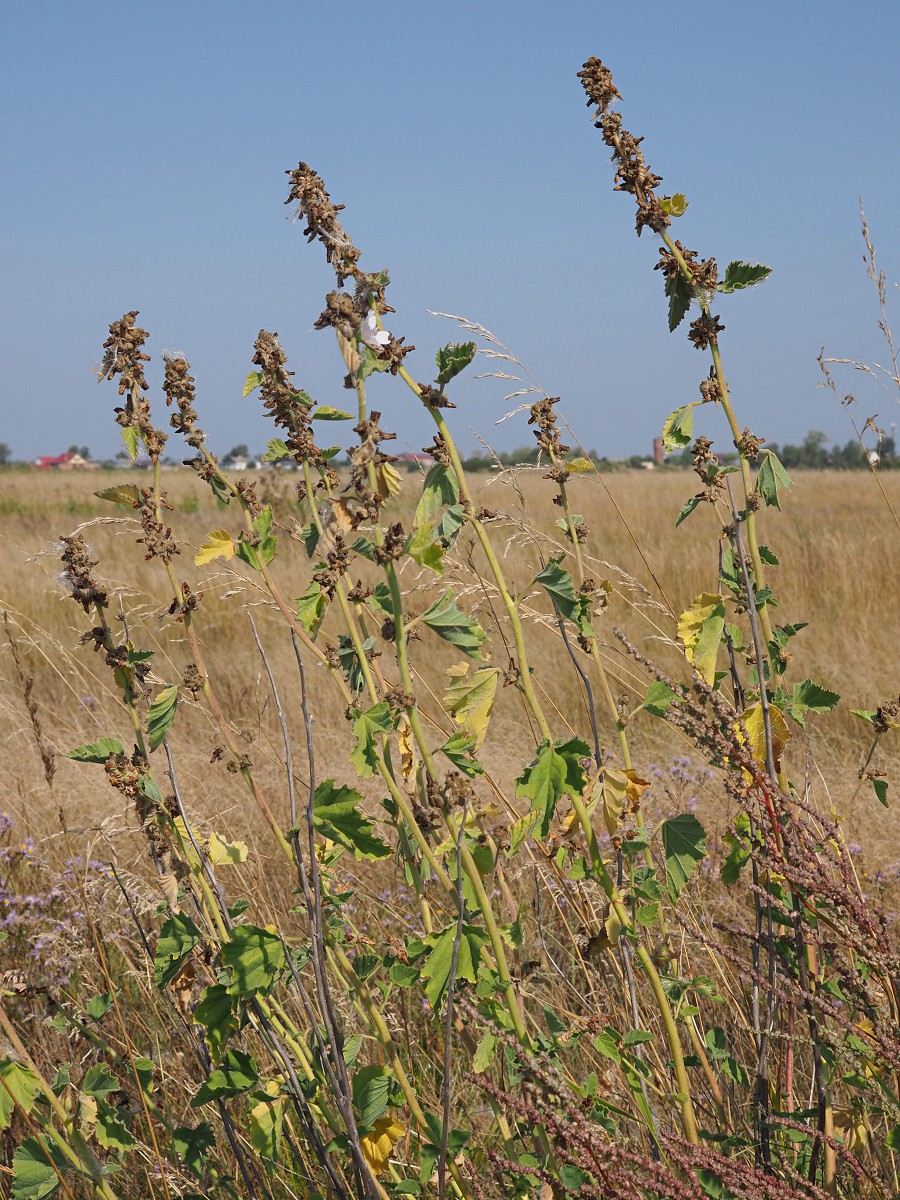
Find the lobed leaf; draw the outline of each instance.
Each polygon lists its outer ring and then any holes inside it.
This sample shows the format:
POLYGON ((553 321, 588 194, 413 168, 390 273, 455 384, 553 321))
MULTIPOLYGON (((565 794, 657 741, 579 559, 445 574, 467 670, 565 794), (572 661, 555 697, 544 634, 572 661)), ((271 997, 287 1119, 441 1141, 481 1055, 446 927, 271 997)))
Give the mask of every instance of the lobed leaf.
POLYGON ((456 606, 452 590, 448 590, 422 615, 422 620, 433 632, 471 657, 478 658, 480 649, 487 636, 476 620, 463 612, 456 606))
POLYGON ((151 751, 158 747, 170 730, 175 718, 178 698, 178 685, 172 685, 160 692, 150 706, 148 718, 148 733, 149 747, 151 751))
POLYGON ((674 903, 690 878, 706 855, 706 835, 703 826, 693 814, 685 813, 669 819, 663 823, 662 832, 667 882, 670 895, 674 903))
POLYGON ((725 598, 719 594, 701 593, 678 619, 677 634, 684 646, 686 658, 710 686, 714 683, 717 654, 724 632, 725 618, 725 598))
POLYGON ((758 264, 750 264, 736 260, 729 263, 723 280, 717 285, 717 289, 720 293, 727 294, 758 284, 767 278, 772 272, 771 268, 758 264))
POLYGON ((477 346, 473 341, 463 343, 450 343, 437 351, 436 358, 436 363, 438 370, 436 381, 437 386, 442 389, 457 375, 469 365, 477 353, 477 346))
POLYGON ((235 553, 235 545, 229 533, 222 528, 211 532, 204 543, 199 549, 194 560, 196 566, 201 566, 217 558, 231 559, 235 553))
POLYGON ((342 786, 335 786, 334 780, 328 779, 319 784, 314 794, 313 811, 313 825, 321 834, 352 852, 357 859, 380 859, 390 856, 392 848, 373 833, 373 823, 361 815, 359 808, 363 798, 353 789, 342 786))
POLYGON ((110 757, 124 753, 123 745, 118 739, 110 738, 102 738, 95 742, 84 745, 69 751, 65 757, 78 761, 96 763, 106 763, 110 757))

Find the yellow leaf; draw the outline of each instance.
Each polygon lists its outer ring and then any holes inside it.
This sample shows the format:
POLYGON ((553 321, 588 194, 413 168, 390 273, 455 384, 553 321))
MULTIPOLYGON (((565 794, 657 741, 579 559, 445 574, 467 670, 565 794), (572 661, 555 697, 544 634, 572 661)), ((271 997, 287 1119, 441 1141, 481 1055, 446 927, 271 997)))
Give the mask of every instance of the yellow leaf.
POLYGON ((132 505, 140 503, 140 494, 137 486, 125 484, 111 487, 92 493, 98 498, 116 503, 132 505))
POLYGON ((376 474, 378 485, 378 491, 383 495, 389 498, 395 498, 401 491, 401 477, 398 471, 389 463, 386 462, 377 467, 376 474))
POLYGON ((406 715, 402 713, 398 729, 398 739, 401 761, 401 769, 404 780, 409 781, 415 769, 415 755, 413 750, 412 733, 411 726, 406 715))
POLYGON ((606 768, 603 778, 603 812, 605 824, 611 837, 615 835, 626 810, 628 799, 628 779, 624 772, 606 768))
POLYGON ((834 1132, 841 1140, 846 1148, 853 1154, 865 1149, 868 1143, 868 1131, 863 1117, 855 1113, 849 1108, 834 1108, 833 1113, 834 1132))
POLYGON ((578 457, 564 465, 566 469, 570 474, 586 473, 594 470, 594 464, 587 457, 578 457))
POLYGON ((173 818, 173 824, 182 844, 182 849, 186 859, 192 868, 197 868, 200 864, 200 859, 192 844, 189 832, 183 819, 180 815, 173 818))
POLYGON ((468 664, 457 664, 446 671, 451 679, 443 699, 443 703, 458 725, 474 736, 476 751, 484 741, 491 714, 499 671, 495 668, 483 668, 468 676, 468 664))
POLYGON ((226 530, 213 530, 198 551, 194 560, 196 566, 201 566, 217 558, 222 557, 230 560, 235 554, 234 542, 226 530))
POLYGON ((684 645, 686 658, 709 685, 714 683, 717 654, 724 630, 725 614, 724 597, 719 594, 701 593, 678 619, 677 635, 684 645))
POLYGON ((390 1156, 396 1144, 405 1131, 405 1127, 393 1117, 384 1116, 375 1122, 371 1131, 360 1138, 360 1146, 364 1157, 371 1170, 376 1174, 384 1172, 388 1165, 390 1156))
MULTIPOLYGON (((591 799, 583 806, 589 818, 592 818, 602 798, 602 782, 598 771, 590 780, 584 791, 584 795, 589 795, 591 799)), ((577 810, 573 807, 569 813, 560 821, 560 830, 563 835, 570 835, 579 825, 579 818, 577 810)))
MULTIPOLYGON (((766 766, 766 747, 764 715, 761 703, 758 702, 742 714, 740 722, 736 727, 736 736, 740 744, 744 744, 745 740, 743 729, 745 729, 754 758, 764 767, 766 766)), ((782 712, 777 706, 769 704, 768 708, 774 764, 776 770, 780 769, 781 756, 787 742, 792 736, 782 712)))
POLYGON ((232 843, 213 833, 209 838, 208 853, 209 860, 215 866, 241 863, 247 859, 248 851, 247 843, 241 841, 232 843))

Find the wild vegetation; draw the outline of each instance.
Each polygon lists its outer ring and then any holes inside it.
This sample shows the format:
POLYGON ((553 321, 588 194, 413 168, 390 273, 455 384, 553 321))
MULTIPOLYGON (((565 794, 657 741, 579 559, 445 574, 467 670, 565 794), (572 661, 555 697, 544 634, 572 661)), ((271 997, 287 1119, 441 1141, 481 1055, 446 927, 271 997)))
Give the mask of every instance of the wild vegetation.
MULTIPOLYGON (((265 459, 298 466, 298 472, 229 473, 208 449, 189 361, 165 356, 164 407, 149 402, 147 334, 132 311, 110 324, 101 364, 128 455, 151 463, 82 496, 80 479, 3 474, 4 558, 19 567, 4 589, 2 886, 4 953, 0 1098, 5 1195, 24 1197, 528 1196, 769 1198, 895 1196, 900 1135, 900 988, 890 816, 900 708, 893 647, 900 616, 898 474, 808 475, 794 491, 784 462, 732 407, 720 340, 719 300, 765 280, 769 268, 733 260, 724 271, 672 236, 686 198, 666 194, 622 120, 610 71, 594 58, 579 73, 620 189, 634 200, 637 232, 656 235, 669 322, 704 358, 698 397, 664 420, 666 449, 690 453, 691 471, 620 475, 611 487, 518 359, 481 326, 461 318, 428 373, 393 327, 387 271, 368 272, 321 178, 305 162, 289 173, 289 201, 337 275, 316 325, 335 336, 350 411, 318 402, 297 383, 277 333, 260 331, 243 391, 274 423, 265 459), (454 439, 454 415, 474 359, 513 385, 540 453, 538 464, 470 479, 454 439), (428 470, 400 475, 388 450, 404 404, 422 404, 435 423, 428 470), (377 372, 396 380, 397 412, 372 411, 366 383, 377 372), (725 413, 734 442, 720 451, 700 429, 707 405, 725 413), (170 439, 184 439, 192 475, 162 469, 170 439)), ((866 235, 888 343, 884 283, 866 235)))

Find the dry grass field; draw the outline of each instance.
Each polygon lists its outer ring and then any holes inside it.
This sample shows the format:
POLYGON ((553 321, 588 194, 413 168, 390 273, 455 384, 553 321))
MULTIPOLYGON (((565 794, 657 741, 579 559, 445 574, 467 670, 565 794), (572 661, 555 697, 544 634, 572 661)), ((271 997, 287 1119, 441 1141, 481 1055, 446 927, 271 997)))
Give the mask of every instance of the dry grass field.
MULTIPOLYGON (((99 658, 78 641, 85 628, 58 581, 58 537, 81 527, 114 597, 111 612, 123 606, 133 644, 156 651, 152 680, 160 685, 178 680, 188 660, 181 625, 164 618, 169 593, 156 563, 145 563, 130 510, 94 498, 92 490, 141 479, 140 473, 65 474, 0 472, 0 611, 6 612, 57 765, 69 829, 84 829, 85 847, 102 858, 113 844, 127 863, 130 819, 93 767, 64 760, 67 749, 104 735, 127 737, 127 722, 99 658)), ((879 807, 869 784, 855 793, 869 731, 848 710, 874 707, 897 694, 896 654, 900 632, 900 565, 896 531, 872 478, 859 473, 800 473, 780 512, 765 513, 762 536, 788 566, 772 571, 780 621, 811 623, 793 643, 792 678, 808 677, 841 694, 843 704, 790 746, 790 772, 845 818, 848 837, 861 842, 869 871, 900 858, 893 814, 879 807)), ((601 624, 604 658, 629 708, 640 702, 648 682, 611 631, 617 626, 653 661, 683 674, 683 660, 665 644, 674 634, 674 619, 699 592, 717 590, 716 528, 705 505, 677 530, 673 518, 697 482, 689 472, 623 472, 571 481, 572 504, 591 528, 586 566, 614 588, 601 624)), ((252 613, 288 705, 298 702, 291 646, 252 572, 237 560, 195 568, 192 555, 210 531, 236 519, 191 472, 174 469, 163 476, 182 550, 177 573, 205 594, 197 623, 205 658, 231 723, 272 790, 274 807, 283 812, 280 732, 245 616, 252 613)), ((499 477, 479 477, 483 502, 502 515, 494 525, 512 588, 522 590, 561 541, 553 525, 559 514, 540 470, 522 470, 499 477)), ((54 838, 59 829, 55 805, 49 803, 11 648, 5 638, 0 645, 0 786, 5 807, 38 838, 54 838)), ((246 838, 261 835, 260 853, 267 859, 266 836, 248 807, 239 778, 209 761, 218 744, 215 725, 201 705, 187 703, 175 731, 182 781, 193 809, 246 838)), ((532 656, 536 685, 563 730, 583 713, 583 699, 556 628, 535 612, 532 656)), ((493 662, 505 668, 507 632, 470 539, 463 537, 445 580, 477 615, 489 635, 493 662)), ((314 670, 314 718, 321 773, 347 775, 346 724, 339 695, 314 670)), ((501 690, 484 757, 491 773, 505 787, 522 765, 503 750, 526 718, 513 690, 501 690)), ((664 765, 687 751, 669 725, 644 718, 630 731, 638 764, 664 765)), ((283 525, 274 573, 284 597, 298 595, 309 582, 310 566, 302 545, 283 525)), ((413 661, 423 687, 438 696, 444 669, 459 656, 433 640, 414 649, 413 661)), ((259 476, 261 499, 280 497, 279 518, 287 523, 295 475, 270 471, 259 476)), ((436 577, 421 578, 407 561, 404 589, 433 596, 436 577)), ((898 759, 885 738, 875 766, 896 773, 898 759)), ((900 474, 882 477, 896 506, 900 501, 900 474)), ((615 739, 601 712, 601 732, 611 750, 615 739)), ((424 715, 440 724, 440 705, 424 715)), ((390 682, 390 653, 381 662, 390 682)), ((714 785, 706 804, 720 803, 714 785)), ((403 513, 404 494, 394 504, 403 513)))

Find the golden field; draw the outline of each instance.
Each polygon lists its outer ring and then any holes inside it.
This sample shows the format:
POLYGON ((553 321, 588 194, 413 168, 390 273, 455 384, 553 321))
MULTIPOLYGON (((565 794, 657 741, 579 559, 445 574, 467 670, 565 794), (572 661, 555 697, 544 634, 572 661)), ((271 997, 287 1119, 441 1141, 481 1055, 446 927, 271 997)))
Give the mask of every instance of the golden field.
MULTIPOLYGON (((164 615, 171 596, 159 564, 145 563, 130 510, 95 498, 92 491, 122 482, 143 484, 141 471, 56 474, 7 470, 0 473, 0 553, 3 563, 0 611, 5 611, 33 692, 44 733, 57 756, 57 796, 64 795, 69 829, 81 830, 94 852, 109 842, 124 853, 131 822, 97 768, 64 760, 67 749, 109 734, 128 742, 127 725, 100 657, 78 642, 90 623, 58 581, 58 538, 80 526, 98 561, 97 576, 111 587, 111 614, 122 608, 133 644, 155 651, 151 681, 157 687, 178 681, 189 659, 181 626, 164 615)), ((855 473, 799 473, 781 511, 762 515, 762 538, 781 558, 770 582, 780 603, 776 621, 810 623, 793 642, 792 680, 809 677, 842 695, 839 711, 815 720, 789 747, 791 775, 846 818, 848 836, 862 841, 869 868, 900 857, 892 813, 881 808, 867 782, 854 797, 870 729, 848 713, 851 708, 872 708, 898 695, 897 649, 900 644, 900 537, 872 477, 855 473)), ((717 591, 717 533, 713 515, 705 505, 677 530, 673 518, 697 482, 689 471, 624 471, 570 481, 572 504, 590 526, 586 567, 613 585, 611 604, 600 620, 606 663, 630 709, 640 702, 649 681, 611 632, 617 626, 645 654, 683 678, 684 662, 666 642, 675 635, 671 612, 680 613, 700 591, 717 591)), ((247 568, 236 559, 196 569, 192 557, 211 529, 236 527, 237 514, 221 505, 193 474, 183 469, 163 473, 173 527, 182 547, 176 572, 205 594, 196 622, 207 667, 230 724, 245 744, 280 816, 285 815, 281 734, 246 614, 253 615, 292 722, 300 693, 286 626, 247 568)), ((522 591, 546 557, 563 549, 553 525, 560 513, 540 469, 474 478, 484 503, 500 515, 492 527, 512 589, 522 591)), ((0 642, 0 783, 4 806, 39 837, 55 837, 56 805, 50 803, 10 646, 0 642)), ((209 761, 219 743, 211 716, 187 697, 173 732, 181 786, 193 810, 233 833, 267 841, 236 777, 209 761)), ((556 629, 536 597, 530 653, 536 683, 562 735, 585 729, 582 691, 556 629)), ((470 542, 463 534, 446 579, 427 578, 409 561, 404 568, 404 587, 414 594, 449 586, 488 631, 492 662, 507 666, 506 630, 470 542)), ((309 582, 310 566, 301 543, 292 537, 294 475, 271 471, 259 475, 259 498, 275 502, 279 552, 272 570, 284 598, 298 595, 309 582)), ((350 778, 346 722, 339 697, 322 671, 311 670, 318 773, 350 778)), ((521 768, 524 713, 514 689, 500 690, 484 757, 491 774, 504 787, 521 768)), ((433 639, 412 644, 412 662, 434 707, 422 707, 435 732, 447 722, 438 705, 445 667, 460 657, 433 639)), ((687 753, 674 730, 643 713, 630 730, 638 771, 687 753)), ((885 737, 871 766, 897 776, 900 755, 885 737)), ((895 506, 900 505, 900 473, 881 477, 895 506)), ((607 714, 599 710, 601 736, 610 751, 616 748, 607 714)), ((378 666, 392 683, 391 647, 384 644, 378 666)), ((402 519, 406 507, 403 493, 394 504, 402 519)), ((411 475, 404 491, 412 496, 418 480, 411 475)), ((704 803, 717 802, 714 785, 704 803)))

